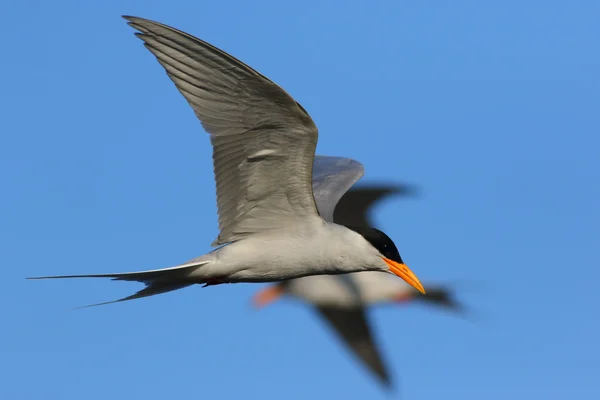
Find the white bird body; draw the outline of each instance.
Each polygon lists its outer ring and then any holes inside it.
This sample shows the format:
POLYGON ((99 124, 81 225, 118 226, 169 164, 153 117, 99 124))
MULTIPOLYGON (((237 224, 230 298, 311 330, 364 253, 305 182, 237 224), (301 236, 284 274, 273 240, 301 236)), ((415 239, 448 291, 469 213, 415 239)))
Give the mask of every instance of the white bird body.
POLYGON ((337 274, 352 271, 363 271, 375 268, 388 272, 389 268, 379 255, 378 251, 373 247, 359 234, 342 226, 320 220, 314 220, 309 223, 293 225, 289 228, 272 233, 258 234, 222 247, 196 260, 208 263, 190 272, 189 279, 199 283, 218 278, 224 283, 247 282, 270 282, 316 274, 337 274))
POLYGON ((285 295, 297 298, 309 304, 329 307, 344 308, 349 308, 364 307, 363 299, 359 289, 355 284, 354 279, 349 279, 351 274, 346 274, 342 275, 323 275, 323 279, 310 279, 312 276, 296 279, 284 283, 284 291, 285 295))
POLYGON ((323 305, 342 307, 367 307, 397 300, 405 296, 413 296, 419 293, 403 281, 396 279, 388 273, 365 271, 367 272, 351 273, 343 275, 330 275, 308 276, 290 281, 285 284, 285 294, 297 298, 310 304, 322 306, 323 305))

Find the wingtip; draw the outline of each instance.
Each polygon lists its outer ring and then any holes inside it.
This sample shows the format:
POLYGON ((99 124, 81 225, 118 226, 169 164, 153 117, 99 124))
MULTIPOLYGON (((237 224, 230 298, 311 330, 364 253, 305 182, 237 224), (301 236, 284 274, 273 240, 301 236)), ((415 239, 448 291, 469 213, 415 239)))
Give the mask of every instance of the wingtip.
POLYGON ((414 198, 412 199, 420 198, 422 194, 422 190, 420 185, 411 183, 401 182, 402 183, 386 184, 383 185, 379 188, 384 191, 384 196, 394 197, 409 198, 414 198))
POLYGON ((391 379, 388 378, 382 381, 382 385, 385 390, 389 392, 395 392, 395 386, 391 380, 391 379))
POLYGON ((128 25, 135 29, 140 29, 137 27, 137 23, 139 22, 148 21, 143 18, 127 15, 122 15, 121 17, 127 21, 127 25, 128 25))
POLYGON ((386 376, 378 376, 380 385, 384 391, 391 395, 397 393, 396 386, 393 381, 389 375, 384 375, 386 376))
POLYGON ((420 198, 422 195, 423 190, 422 189, 419 185, 410 183, 405 183, 407 184, 401 184, 397 193, 405 197, 420 198))

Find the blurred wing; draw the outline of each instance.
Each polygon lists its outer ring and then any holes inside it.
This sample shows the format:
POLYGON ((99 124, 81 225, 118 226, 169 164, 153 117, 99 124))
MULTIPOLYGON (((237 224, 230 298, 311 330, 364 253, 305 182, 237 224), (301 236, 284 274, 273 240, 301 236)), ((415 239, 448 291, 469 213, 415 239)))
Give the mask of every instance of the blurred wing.
POLYGON ((400 195, 398 194, 409 195, 414 191, 407 185, 381 184, 383 185, 363 186, 353 188, 344 194, 338 202, 333 215, 333 221, 338 224, 349 226, 359 226, 374 227, 374 224, 370 217, 370 211, 375 204, 384 198, 393 194, 400 195))
POLYGON ((413 291, 414 299, 430 305, 438 306, 445 310, 461 314, 466 312, 464 305, 456 299, 456 295, 455 291, 448 287, 443 285, 426 285, 426 294, 424 295, 416 291, 413 291))
POLYGON ((323 219, 332 222, 334 217, 334 210, 340 199, 348 190, 355 183, 364 175, 364 168, 362 164, 352 159, 348 158, 316 155, 314 161, 312 187, 315 200, 319 213, 323 219))
POLYGON ((216 186, 220 233, 213 246, 241 239, 254 233, 281 228, 300 219, 317 218, 318 214, 312 191, 312 169, 318 134, 316 126, 306 111, 280 87, 250 67, 230 55, 199 39, 163 24, 135 17, 125 16, 131 26, 139 31, 136 35, 155 56, 192 108, 211 138, 216 186))
POLYGON ((316 307, 319 313, 333 328, 343 340, 347 346, 369 369, 385 386, 391 386, 391 382, 390 378, 372 334, 363 308, 316 307))

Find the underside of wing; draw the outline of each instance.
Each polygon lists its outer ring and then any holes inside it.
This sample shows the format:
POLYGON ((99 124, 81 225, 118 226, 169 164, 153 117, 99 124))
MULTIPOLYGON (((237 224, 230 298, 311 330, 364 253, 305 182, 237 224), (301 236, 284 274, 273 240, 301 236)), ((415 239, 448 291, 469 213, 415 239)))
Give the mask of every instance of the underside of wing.
POLYGON ((137 35, 155 56, 192 108, 211 138, 219 217, 220 234, 213 244, 215 246, 241 239, 251 234, 284 227, 295 220, 319 217, 311 189, 313 161, 318 135, 316 126, 306 111, 280 87, 244 63, 204 41, 178 30, 159 23, 135 17, 125 17, 131 26, 139 31, 137 35))
POLYGON ((325 319, 336 332, 347 346, 368 368, 385 386, 391 386, 391 381, 390 377, 370 328, 364 308, 317 307, 318 314, 325 319))
POLYGON ((334 210, 340 199, 364 174, 364 166, 359 162, 350 158, 316 155, 314 161, 312 185, 315 200, 319 213, 323 219, 332 222, 334 217, 334 210))

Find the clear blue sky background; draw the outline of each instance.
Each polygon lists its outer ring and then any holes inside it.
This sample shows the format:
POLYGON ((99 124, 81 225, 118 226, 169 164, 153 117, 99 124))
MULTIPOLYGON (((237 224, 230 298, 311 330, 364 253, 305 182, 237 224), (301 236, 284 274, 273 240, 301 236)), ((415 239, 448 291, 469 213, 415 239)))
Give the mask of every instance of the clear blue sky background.
POLYGON ((113 306, 73 311, 72 307, 120 297, 139 289, 140 285, 96 280, 31 282, 24 277, 51 274, 131 271, 171 266, 208 251, 217 231, 210 143, 190 108, 120 15, 129 14, 158 20, 205 39, 253 66, 289 91, 311 114, 320 129, 319 153, 355 157, 366 165, 365 181, 404 181, 422 185, 420 199, 388 201, 377 210, 377 222, 397 243, 404 258, 423 281, 459 281, 460 297, 475 310, 478 321, 471 322, 419 307, 375 309, 371 315, 403 399, 545 399, 596 398, 600 393, 598 254, 600 243, 600 4, 596 1, 267 1, 24 1, 2 1, 0 120, 0 235, 2 267, 0 350, 0 399, 334 399, 389 399, 307 307, 288 301, 257 312, 248 301, 263 285, 243 284, 203 289, 198 287, 113 306))

